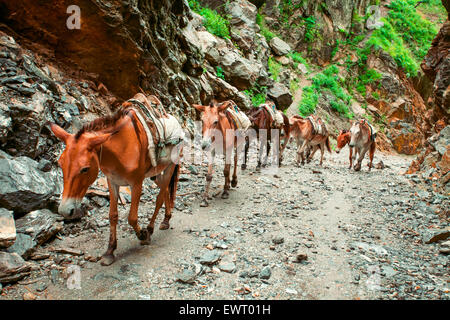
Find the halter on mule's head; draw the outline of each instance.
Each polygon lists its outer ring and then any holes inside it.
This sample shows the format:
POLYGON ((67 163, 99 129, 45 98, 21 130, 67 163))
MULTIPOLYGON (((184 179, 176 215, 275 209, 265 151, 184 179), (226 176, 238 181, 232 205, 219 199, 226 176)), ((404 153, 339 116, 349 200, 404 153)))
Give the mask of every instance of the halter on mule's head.
POLYGON ((97 119, 82 128, 75 134, 71 134, 56 124, 50 124, 50 128, 57 138, 59 138, 66 146, 58 161, 63 173, 64 187, 61 202, 57 212, 66 218, 71 219, 79 217, 82 213, 81 202, 90 185, 94 182, 98 175, 100 166, 101 149, 101 145, 120 129, 119 127, 107 130, 103 127, 114 123, 124 115, 118 111, 114 116, 97 119), (97 129, 97 133, 93 131, 97 129))
POLYGON ((217 106, 212 103, 208 106, 193 104, 193 107, 201 113, 202 127, 202 139, 201 146, 203 150, 204 150, 211 146, 212 142, 214 141, 213 137, 216 130, 220 130, 220 122, 219 124, 220 119, 219 114, 227 109, 231 104, 226 102, 217 106))
POLYGON ((362 132, 362 128, 361 126, 362 122, 360 121, 354 121, 350 129, 350 134, 351 136, 349 145, 350 147, 354 147, 357 141, 361 138, 362 132))

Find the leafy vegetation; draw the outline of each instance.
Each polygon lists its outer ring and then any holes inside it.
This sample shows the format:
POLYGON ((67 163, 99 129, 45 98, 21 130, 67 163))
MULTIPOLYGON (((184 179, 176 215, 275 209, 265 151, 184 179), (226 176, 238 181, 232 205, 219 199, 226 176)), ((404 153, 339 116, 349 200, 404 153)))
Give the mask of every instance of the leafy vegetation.
POLYGON ((256 22, 260 28, 260 32, 265 38, 267 42, 270 42, 271 39, 277 36, 277 35, 270 31, 268 27, 266 25, 264 21, 264 17, 260 14, 258 13, 256 17, 256 22))
POLYGON ((217 66, 216 69, 216 76, 221 79, 224 80, 225 80, 225 78, 223 70, 220 66, 217 66))
POLYGON ((192 10, 197 13, 204 17, 205 19, 204 25, 207 31, 217 36, 222 38, 226 38, 230 39, 229 24, 228 20, 223 17, 214 10, 201 6, 198 0, 188 0, 189 5, 192 10))
POLYGON ((334 99, 330 103, 330 107, 335 110, 340 114, 349 118, 353 117, 349 110, 351 100, 351 96, 344 92, 342 80, 338 77, 339 70, 336 65, 331 65, 321 73, 319 73, 312 78, 312 85, 304 88, 302 95, 302 100, 299 106, 299 111, 302 116, 306 116, 314 113, 319 98, 323 93, 327 91, 331 93, 334 99))
POLYGON ((276 61, 273 57, 269 57, 268 62, 268 69, 272 76, 271 77, 274 81, 278 81, 278 76, 281 71, 283 67, 281 64, 276 61))
POLYGON ((293 61, 294 70, 295 69, 297 69, 298 65, 301 64, 305 65, 305 66, 309 71, 310 69, 310 67, 307 61, 301 54, 301 53, 294 51, 293 51, 288 54, 288 55, 293 61))
POLYGON ((267 88, 264 86, 255 85, 255 86, 247 90, 244 90, 244 94, 245 94, 249 97, 252 102, 253 106, 257 107, 258 106, 266 102, 266 96, 267 88))

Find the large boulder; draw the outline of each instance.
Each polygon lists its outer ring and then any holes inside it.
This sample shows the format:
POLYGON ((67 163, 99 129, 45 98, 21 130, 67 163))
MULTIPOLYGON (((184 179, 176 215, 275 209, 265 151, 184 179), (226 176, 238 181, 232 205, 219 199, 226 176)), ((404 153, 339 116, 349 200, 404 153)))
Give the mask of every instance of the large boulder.
POLYGON ((61 193, 62 179, 61 175, 56 171, 42 172, 39 168, 39 163, 27 157, 18 157, 16 158, 10 157, 4 153, 0 153, 0 206, 18 213, 26 213, 30 211, 47 207, 53 201, 52 197, 58 196, 61 193))
POLYGON ((291 47, 285 42, 281 39, 277 37, 275 37, 270 40, 269 45, 275 54, 279 56, 287 55, 291 50, 291 47))
POLYGON ((14 219, 13 212, 10 211, 3 208, 0 208, 0 248, 6 248, 12 245, 16 239, 16 231, 14 219))
POLYGON ((30 274, 31 265, 23 260, 17 253, 0 252, 0 283, 8 283, 15 282, 30 274))
POLYGON ((267 96, 274 101, 276 105, 279 110, 284 110, 288 108, 291 104, 293 100, 292 94, 290 93, 289 88, 282 84, 277 82, 275 82, 272 87, 270 87, 267 93, 267 96))
POLYGON ((16 221, 16 228, 18 232, 29 235, 36 244, 40 245, 44 243, 53 237, 62 230, 63 226, 63 218, 60 216, 51 212, 51 211, 46 209, 42 209, 31 212, 16 221))

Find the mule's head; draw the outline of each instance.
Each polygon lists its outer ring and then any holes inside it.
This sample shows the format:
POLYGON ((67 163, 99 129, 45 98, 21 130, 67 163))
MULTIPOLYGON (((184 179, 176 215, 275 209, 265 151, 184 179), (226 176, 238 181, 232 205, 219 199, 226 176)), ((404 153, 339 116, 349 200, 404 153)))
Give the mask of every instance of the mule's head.
POLYGON ((214 131, 219 130, 220 124, 219 122, 220 120, 219 114, 227 109, 231 105, 228 103, 224 103, 218 106, 212 103, 208 106, 194 104, 193 106, 197 111, 201 112, 202 128, 202 139, 201 146, 203 150, 207 149, 212 144, 213 140, 214 131))
POLYGON ((341 130, 337 138, 337 142, 336 153, 339 153, 342 148, 345 147, 346 144, 349 143, 349 132, 346 130, 341 130))
POLYGON ((81 202, 89 186, 96 180, 99 170, 99 161, 96 148, 106 141, 110 137, 112 133, 98 134, 86 132, 78 136, 67 132, 62 128, 55 124, 51 124, 50 127, 55 136, 65 143, 66 146, 58 161, 63 172, 64 186, 61 202, 58 209, 58 213, 68 219, 73 219, 79 217, 82 213, 81 202))
POLYGON ((362 130, 359 121, 354 121, 350 129, 350 141, 349 145, 350 147, 354 147, 356 143, 357 140, 359 140, 362 134, 362 130))

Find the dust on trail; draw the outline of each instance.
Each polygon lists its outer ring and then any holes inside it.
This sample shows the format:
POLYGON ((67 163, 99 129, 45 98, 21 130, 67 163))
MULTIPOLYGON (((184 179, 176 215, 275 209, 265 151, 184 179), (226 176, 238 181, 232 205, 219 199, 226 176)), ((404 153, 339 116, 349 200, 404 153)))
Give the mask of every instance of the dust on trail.
MULTIPOLYGON (((199 207, 200 198, 189 193, 203 190, 205 168, 201 167, 198 175, 183 174, 178 193, 189 195, 178 197, 169 230, 161 231, 155 228, 150 246, 141 246, 127 222, 128 205, 119 209, 118 244, 115 263, 107 267, 80 259, 71 261, 81 265, 81 289, 68 289, 63 273, 52 270, 63 269, 54 262, 43 263, 35 287, 42 286, 37 299, 358 299, 389 298, 389 292, 375 290, 369 285, 371 277, 370 266, 391 263, 374 253, 358 250, 353 244, 356 240, 369 242, 373 246, 382 246, 395 235, 388 230, 377 201, 365 201, 365 195, 393 182, 404 189, 403 198, 415 193, 401 174, 411 161, 409 157, 376 153, 374 164, 381 159, 389 168, 368 172, 365 166, 361 172, 347 170, 347 148, 340 154, 327 154, 323 167, 319 167, 317 160, 300 168, 293 165, 295 148, 291 145, 284 164, 274 175, 254 172, 253 162, 245 172, 238 171, 239 186, 231 191, 227 201, 215 196, 208 208, 199 207), (210 266, 199 264, 199 259, 212 248, 221 255, 220 262, 210 266), (191 283, 177 282, 178 275, 188 268, 195 270, 191 283), (294 260, 299 253, 307 256, 307 260, 299 263, 294 260), (223 264, 235 266, 232 272, 221 271, 223 264)), ((107 205, 94 214, 98 228, 89 228, 55 241, 47 246, 76 248, 83 251, 85 256, 99 256, 106 250, 109 233, 107 205)), ((154 195, 142 199, 139 214, 141 225, 146 225, 153 211, 154 195)), ((216 167, 212 184, 212 193, 218 193, 223 183, 222 167, 216 167)), ((6 298, 14 298, 26 291, 18 284, 6 298)), ((398 237, 396 246, 406 246, 407 240, 398 237)), ((157 227, 162 220, 163 209, 156 222, 157 227)))

